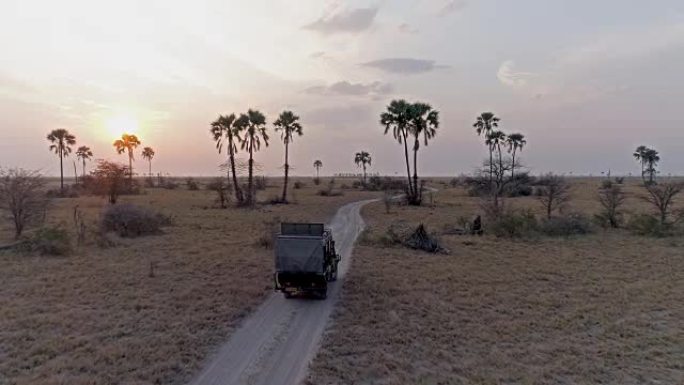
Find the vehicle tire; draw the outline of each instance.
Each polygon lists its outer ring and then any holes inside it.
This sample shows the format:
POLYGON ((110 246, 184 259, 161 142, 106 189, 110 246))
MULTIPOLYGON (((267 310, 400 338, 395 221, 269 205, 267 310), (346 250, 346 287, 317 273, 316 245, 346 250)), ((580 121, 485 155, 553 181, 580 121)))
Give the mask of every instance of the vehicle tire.
POLYGON ((318 291, 318 299, 325 300, 327 297, 327 288, 326 288, 318 291))

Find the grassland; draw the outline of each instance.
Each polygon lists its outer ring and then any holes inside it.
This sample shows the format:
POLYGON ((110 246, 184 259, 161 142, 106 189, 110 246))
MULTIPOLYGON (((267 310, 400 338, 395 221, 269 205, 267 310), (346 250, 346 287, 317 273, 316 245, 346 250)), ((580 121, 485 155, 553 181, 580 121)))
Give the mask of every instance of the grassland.
MULTIPOLYGON (((92 384, 182 384, 194 373, 213 348, 225 340, 243 317, 258 305, 272 289, 272 251, 259 246, 259 240, 267 233, 268 223, 277 220, 324 221, 343 203, 369 198, 375 194, 348 190, 341 196, 321 197, 309 179, 304 189, 290 189, 292 205, 261 205, 254 210, 231 208, 225 210, 213 208, 214 193, 206 190, 188 191, 182 186, 175 190, 148 189, 144 195, 122 197, 122 202, 129 202, 152 208, 172 218, 173 225, 165 228, 163 234, 133 239, 113 238, 114 246, 106 248, 96 246, 93 232, 106 200, 95 196, 56 200, 47 217, 48 222, 72 230, 72 213, 76 204, 84 214, 89 228, 86 244, 67 257, 53 257, 0 252, 0 384, 69 385, 92 384), (150 278, 150 266, 154 266, 154 276, 150 278)), ((259 193, 259 200, 266 200, 280 193, 277 181, 270 181, 274 186, 259 193)), ((12 241, 10 226, 0 228, 0 244, 12 241)))
MULTIPOLYGON (((595 234, 570 238, 499 239, 492 236, 440 235, 450 255, 430 254, 398 247, 386 247, 377 242, 391 224, 403 222, 414 226, 421 222, 438 234, 459 222, 459 217, 471 217, 479 212, 479 199, 468 197, 464 190, 437 183, 431 208, 393 207, 388 214, 381 202, 368 205, 362 212, 369 226, 360 245, 356 247, 340 303, 311 368, 309 384, 684 384, 684 238, 658 239, 634 236, 623 230, 598 230, 595 234)), ((600 209, 596 197, 599 179, 578 179, 573 181, 573 200, 566 210, 592 215, 600 209)), ((637 198, 641 193, 636 181, 629 181, 627 206, 632 213, 647 212, 650 208, 637 198)), ((508 206, 541 209, 533 198, 508 199, 508 206)))

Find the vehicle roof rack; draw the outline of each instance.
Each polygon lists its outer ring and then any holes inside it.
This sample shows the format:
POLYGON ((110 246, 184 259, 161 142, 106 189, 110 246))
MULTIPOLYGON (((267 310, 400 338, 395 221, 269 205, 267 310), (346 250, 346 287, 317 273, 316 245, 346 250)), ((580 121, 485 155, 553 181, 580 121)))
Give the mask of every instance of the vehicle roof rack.
POLYGON ((325 232, 324 224, 320 223, 300 223, 282 222, 281 225, 281 235, 289 235, 312 236, 323 236, 325 232))

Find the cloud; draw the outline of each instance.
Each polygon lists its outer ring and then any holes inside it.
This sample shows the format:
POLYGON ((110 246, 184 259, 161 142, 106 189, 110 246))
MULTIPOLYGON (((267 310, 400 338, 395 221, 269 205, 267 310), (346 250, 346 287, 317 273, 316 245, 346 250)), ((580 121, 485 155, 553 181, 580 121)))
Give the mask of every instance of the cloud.
POLYGON ((516 72, 514 69, 514 62, 511 60, 505 60, 500 66, 497 72, 497 77, 502 84, 513 87, 524 86, 528 84, 528 80, 535 74, 524 72, 516 72))
POLYGON ((378 11, 378 8, 359 8, 354 10, 343 11, 330 15, 326 17, 322 17, 314 22, 303 27, 323 34, 346 33, 355 33, 363 31, 369 28, 372 24, 378 11))
POLYGON ((448 66, 439 65, 435 64, 435 61, 410 58, 388 58, 368 62, 360 64, 363 66, 375 68, 389 73, 414 74, 428 72, 438 68, 445 68, 448 66))
POLYGON ((409 34, 414 34, 418 32, 418 29, 414 27, 413 27, 407 23, 401 23, 398 28, 399 32, 409 34))
POLYGON ((391 92, 393 88, 390 84, 384 83, 378 81, 366 84, 360 83, 353 83, 346 81, 340 81, 327 86, 315 86, 307 88, 305 92, 318 95, 339 95, 362 96, 369 96, 384 95, 391 92))
POLYGON ((444 5, 439 12, 439 16, 445 16, 457 12, 462 11, 468 5, 467 1, 463 0, 451 0, 444 5))

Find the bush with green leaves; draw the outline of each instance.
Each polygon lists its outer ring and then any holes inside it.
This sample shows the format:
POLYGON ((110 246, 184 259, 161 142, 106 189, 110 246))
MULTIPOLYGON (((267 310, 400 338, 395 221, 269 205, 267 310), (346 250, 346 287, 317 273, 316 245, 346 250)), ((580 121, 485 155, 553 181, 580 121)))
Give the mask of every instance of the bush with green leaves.
POLYGON ((519 238, 532 236, 536 234, 539 224, 534 214, 528 210, 520 210, 518 211, 508 211, 497 217, 489 226, 489 231, 497 237, 506 238, 519 238))
POLYGON ((102 216, 101 225, 104 231, 112 231, 123 237, 135 237, 161 233, 161 227, 170 224, 170 219, 161 214, 140 206, 132 204, 119 204, 107 207, 102 216))
POLYGON ((667 237, 683 233, 682 229, 675 224, 671 223, 662 223, 659 218, 653 215, 645 214, 637 214, 639 215, 632 216, 627 224, 627 228, 634 234, 643 236, 660 237, 667 237))
POLYGON ((593 224, 589 218, 579 213, 576 213, 563 216, 552 217, 541 222, 538 229, 541 234, 554 237, 559 237, 590 234, 594 232, 593 224))
POLYGON ((21 244, 20 249, 29 252, 34 252, 42 255, 59 256, 68 256, 73 250, 69 233, 61 226, 55 226, 53 227, 43 227, 37 230, 35 234, 26 241, 21 244))

